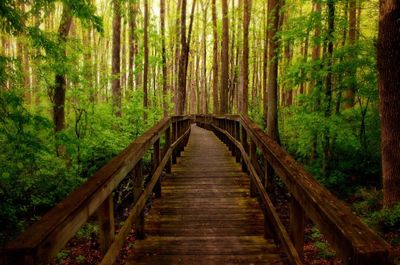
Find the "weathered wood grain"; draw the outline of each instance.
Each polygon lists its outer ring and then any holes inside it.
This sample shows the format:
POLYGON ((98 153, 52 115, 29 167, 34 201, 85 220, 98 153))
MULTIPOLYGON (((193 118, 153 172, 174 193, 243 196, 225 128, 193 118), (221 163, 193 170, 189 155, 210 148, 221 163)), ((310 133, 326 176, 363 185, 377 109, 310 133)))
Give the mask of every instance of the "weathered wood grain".
POLYGON ((146 239, 142 241, 136 241, 134 245, 134 253, 129 259, 128 264, 285 264, 286 256, 271 239, 264 239, 264 217, 257 199, 249 197, 249 176, 241 172, 241 165, 237 163, 228 148, 210 132, 197 127, 192 127, 191 137, 177 164, 172 167, 172 175, 168 175, 162 183, 163 195, 161 199, 155 201, 146 219, 146 239))

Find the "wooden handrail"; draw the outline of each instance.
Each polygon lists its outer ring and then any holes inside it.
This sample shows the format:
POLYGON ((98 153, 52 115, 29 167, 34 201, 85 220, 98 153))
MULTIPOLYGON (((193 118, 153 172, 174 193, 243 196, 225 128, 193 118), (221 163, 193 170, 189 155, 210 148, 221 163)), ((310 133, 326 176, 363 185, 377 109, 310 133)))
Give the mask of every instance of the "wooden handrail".
MULTIPOLYGON (((139 137, 118 155, 111 160, 83 184, 41 218, 16 239, 0 250, 0 264, 43 264, 47 262, 64 247, 68 240, 72 238, 82 225, 97 211, 101 225, 100 229, 102 248, 107 253, 112 242, 118 241, 120 237, 113 239, 114 219, 112 207, 112 192, 124 178, 136 171, 142 171, 142 165, 141 161, 144 155, 153 145, 158 144, 158 148, 153 148, 159 152, 159 161, 156 162, 155 169, 150 181, 150 186, 143 187, 139 186, 134 205, 129 216, 131 225, 136 217, 142 213, 146 201, 153 191, 164 167, 169 168, 171 158, 181 151, 186 143, 190 132, 191 116, 173 116, 162 120, 139 137), (160 137, 165 133, 166 141, 163 152, 159 150, 160 137)), ((130 227, 123 226, 122 232, 130 231, 130 227)), ((117 255, 116 251, 114 250, 112 255, 117 255)), ((143 183, 140 179, 137 183, 143 183)))
MULTIPOLYGON (((297 249, 298 254, 302 257, 304 234, 304 214, 318 227, 341 258, 348 264, 391 264, 391 246, 368 227, 356 216, 352 213, 348 207, 325 188, 320 185, 310 174, 281 147, 264 133, 248 116, 229 115, 225 116, 203 115, 196 115, 196 122, 203 127, 213 130, 231 148, 239 148, 244 166, 248 169, 253 180, 251 186, 255 185, 264 204, 268 207, 267 197, 265 190, 269 188, 270 168, 272 168, 276 175, 281 178, 291 196, 290 215, 290 235, 292 243, 285 242, 287 232, 281 231, 279 223, 269 223, 276 231, 278 238, 284 246, 289 255, 295 255, 290 260, 292 264, 296 264, 296 254, 292 252, 291 243, 297 249), (260 150, 266 163, 263 171, 256 158, 251 159, 255 152, 255 147, 260 150), (253 148, 249 148, 248 139, 253 146, 253 148)), ((269 209, 269 219, 274 211, 269 209)), ((273 222, 278 221, 272 218, 273 222)))

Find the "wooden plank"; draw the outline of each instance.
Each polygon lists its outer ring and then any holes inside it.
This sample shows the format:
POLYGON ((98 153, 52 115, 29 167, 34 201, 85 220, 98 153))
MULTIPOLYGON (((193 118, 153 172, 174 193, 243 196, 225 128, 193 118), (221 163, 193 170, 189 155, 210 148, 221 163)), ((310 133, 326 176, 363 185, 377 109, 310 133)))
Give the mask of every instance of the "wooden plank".
POLYGON ((99 237, 100 249, 103 253, 107 253, 106 252, 113 241, 114 239, 115 234, 114 219, 114 206, 112 193, 103 203, 99 208, 97 211, 98 220, 99 224, 99 237))
POLYGON ((239 264, 248 264, 252 262, 256 264, 282 264, 286 262, 286 255, 275 244, 271 238, 266 240, 263 233, 264 225, 264 218, 257 199, 248 197, 248 175, 241 172, 240 166, 231 155, 227 147, 210 132, 193 126, 191 136, 188 144, 177 164, 173 166, 171 175, 163 183, 163 197, 153 202, 152 207, 146 218, 146 227, 147 239, 135 242, 133 256, 129 258, 128 264, 239 264), (204 161, 200 165, 195 164, 200 158, 204 161), (197 257, 192 260, 189 256, 197 257), (221 168, 220 165, 228 165, 221 168))

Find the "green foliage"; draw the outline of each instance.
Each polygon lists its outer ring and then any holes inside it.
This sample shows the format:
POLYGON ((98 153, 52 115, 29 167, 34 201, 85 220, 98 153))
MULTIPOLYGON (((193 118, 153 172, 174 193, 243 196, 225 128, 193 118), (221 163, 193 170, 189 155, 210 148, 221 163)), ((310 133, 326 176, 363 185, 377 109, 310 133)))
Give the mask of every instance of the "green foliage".
POLYGON ((314 242, 314 246, 318 249, 318 253, 317 256, 324 259, 328 259, 336 256, 335 252, 330 248, 328 243, 324 240, 322 235, 316 227, 314 227, 313 229, 312 227, 312 232, 311 237, 314 242))
POLYGON ((46 209, 66 196, 73 188, 82 183, 82 179, 74 175, 63 160, 55 156, 54 142, 55 138, 52 129, 52 124, 47 118, 32 114, 23 107, 21 98, 13 92, 6 92, 0 95, 1 106, 0 111, 0 143, 2 151, 0 155, 0 226, 4 229, 21 229, 26 225, 26 221, 30 222, 35 218, 35 214, 41 213, 46 209))
POLYGON ((385 208, 379 211, 374 212, 371 214, 365 219, 367 223, 373 227, 377 228, 378 230, 383 232, 392 231, 399 231, 400 227, 400 204, 397 204, 391 208, 385 208))

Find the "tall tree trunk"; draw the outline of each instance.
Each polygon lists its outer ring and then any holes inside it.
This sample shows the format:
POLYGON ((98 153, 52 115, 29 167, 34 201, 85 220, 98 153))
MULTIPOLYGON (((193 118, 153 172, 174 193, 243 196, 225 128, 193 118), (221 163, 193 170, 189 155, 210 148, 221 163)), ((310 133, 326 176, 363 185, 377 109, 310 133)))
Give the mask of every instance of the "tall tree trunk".
POLYGON ((136 26, 137 4, 130 0, 129 5, 129 58, 128 85, 129 90, 133 91, 134 89, 134 62, 136 51, 136 45, 137 37, 135 33, 136 27, 136 26))
POLYGON ((268 44, 269 48, 268 59, 269 63, 267 88, 268 98, 267 129, 267 133, 271 138, 279 143, 280 141, 278 125, 278 85, 277 81, 278 69, 278 46, 277 33, 279 29, 280 7, 279 0, 268 0, 268 25, 270 25, 268 35, 268 44))
POLYGON ((203 23, 202 28, 203 26, 202 40, 203 56, 202 77, 202 86, 201 86, 203 91, 202 96, 201 102, 202 100, 201 113, 206 114, 208 113, 208 97, 207 76, 207 11, 209 2, 208 1, 207 2, 203 4, 203 23))
POLYGON ((269 23, 267 23, 268 3, 265 3, 264 6, 264 20, 263 18, 264 24, 263 22, 264 28, 264 34, 263 65, 263 113, 265 125, 267 123, 268 103, 267 89, 268 71, 268 48, 269 32, 268 27, 269 23))
POLYGON ((144 0, 144 59, 143 80, 143 89, 144 95, 143 99, 144 115, 144 120, 148 119, 147 118, 148 98, 148 71, 149 57, 148 36, 149 11, 148 0, 144 0))
MULTIPOLYGON (((325 114, 325 118, 327 119, 331 116, 332 108, 332 81, 333 77, 332 70, 332 59, 334 43, 334 30, 335 8, 335 4, 334 0, 328 0, 327 2, 328 14, 327 16, 328 22, 327 51, 326 55, 326 59, 327 63, 326 68, 327 73, 325 83, 325 99, 326 103, 325 114)), ((331 155, 330 131, 328 126, 326 126, 324 134, 324 158, 322 172, 325 177, 329 176, 330 169, 331 155)))
POLYGON ((167 95, 168 89, 167 85, 168 79, 167 72, 166 57, 165 36, 165 0, 160 0, 160 15, 161 23, 162 53, 162 73, 163 79, 162 83, 163 89, 163 101, 164 117, 168 117, 168 108, 167 95))
POLYGON ((243 11, 243 53, 241 63, 240 86, 240 96, 241 100, 239 103, 239 113, 246 114, 248 113, 248 93, 249 71, 249 26, 250 22, 251 8, 252 0, 244 0, 243 11))
POLYGON ((400 140, 400 88, 400 36, 399 32, 400 10, 400 2, 397 0, 380 0, 380 12, 378 42, 378 61, 379 83, 381 129, 382 170, 383 178, 384 207, 391 207, 400 200, 400 140))
POLYGON ((122 113, 121 111, 122 103, 121 87, 120 66, 120 55, 121 33, 121 19, 120 0, 113 0, 114 13, 113 22, 113 32, 112 69, 112 93, 113 111, 116 117, 121 117, 122 113))
POLYGON ((216 1, 217 0, 212 0, 212 12, 213 34, 213 65, 212 69, 213 75, 212 81, 213 79, 213 110, 214 114, 219 114, 219 98, 218 83, 219 71, 218 50, 218 45, 219 39, 218 41, 217 22, 216 1))
POLYGON ((228 9, 228 5, 227 0, 222 0, 222 14, 223 16, 222 21, 223 25, 222 30, 222 35, 221 58, 221 75, 220 96, 220 114, 224 114, 228 113, 228 102, 229 80, 229 24, 228 9))
POLYGON ((184 114, 185 110, 186 102, 186 88, 187 78, 188 60, 190 48, 190 41, 194 15, 196 0, 193 1, 191 13, 189 27, 188 36, 186 39, 186 0, 182 0, 181 7, 181 21, 180 25, 181 33, 180 32, 181 38, 181 48, 179 64, 179 69, 178 80, 179 78, 178 87, 177 114, 180 115, 184 114))
MULTIPOLYGON (((349 76, 351 81, 349 84, 349 86, 345 92, 344 97, 344 109, 348 109, 353 107, 355 103, 355 98, 356 84, 357 86, 356 79, 356 70, 351 69, 349 76)), ((357 9, 356 4, 356 0, 349 0, 349 43, 352 47, 353 46, 355 45, 356 37, 356 13, 357 9)))
MULTIPOLYGON (((66 83, 66 78, 65 73, 57 73, 55 77, 55 85, 53 103, 53 110, 54 128, 55 132, 59 132, 65 128, 65 105, 66 83)), ((72 24, 72 16, 69 6, 64 5, 61 21, 58 31, 59 38, 61 43, 62 51, 63 56, 66 57, 66 51, 65 47, 67 40, 68 35, 72 24)))

